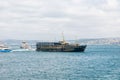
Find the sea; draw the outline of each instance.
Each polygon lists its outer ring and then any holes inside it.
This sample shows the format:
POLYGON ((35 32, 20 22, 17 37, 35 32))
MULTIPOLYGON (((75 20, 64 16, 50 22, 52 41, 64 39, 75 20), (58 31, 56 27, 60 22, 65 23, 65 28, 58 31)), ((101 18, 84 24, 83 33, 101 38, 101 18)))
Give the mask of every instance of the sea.
POLYGON ((88 45, 85 51, 86 52, 43 52, 29 51, 19 50, 18 47, 19 45, 15 47, 13 44, 13 51, 8 53, 0 53, 0 80, 120 80, 120 45, 88 45))

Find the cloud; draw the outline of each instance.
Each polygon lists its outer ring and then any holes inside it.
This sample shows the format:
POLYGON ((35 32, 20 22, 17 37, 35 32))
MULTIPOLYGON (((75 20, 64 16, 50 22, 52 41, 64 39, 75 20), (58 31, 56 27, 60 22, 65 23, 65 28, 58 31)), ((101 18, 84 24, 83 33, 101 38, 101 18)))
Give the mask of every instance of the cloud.
POLYGON ((79 38, 90 38, 109 37, 119 37, 120 31, 120 27, 119 29, 120 23, 120 15, 119 17, 120 11, 119 13, 120 7, 120 1, 118 0, 15 0, 0 0, 0 33, 1 39, 38 39, 47 40, 51 39, 51 40, 59 36, 60 37, 62 31, 64 31, 67 40, 68 39, 73 39, 77 36, 79 38))

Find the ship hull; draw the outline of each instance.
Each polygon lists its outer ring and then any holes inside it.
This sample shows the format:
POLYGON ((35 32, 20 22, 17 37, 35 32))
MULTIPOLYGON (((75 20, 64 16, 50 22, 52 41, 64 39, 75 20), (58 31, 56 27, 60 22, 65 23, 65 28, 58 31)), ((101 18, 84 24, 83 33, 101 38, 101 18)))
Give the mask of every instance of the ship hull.
POLYGON ((0 50, 0 52, 11 52, 13 50, 7 49, 3 50, 0 50))
POLYGON ((38 44, 37 43, 36 50, 37 51, 50 52, 84 52, 87 46, 88 45, 73 46, 75 45, 56 45, 52 46, 54 45, 50 46, 42 46, 38 44))

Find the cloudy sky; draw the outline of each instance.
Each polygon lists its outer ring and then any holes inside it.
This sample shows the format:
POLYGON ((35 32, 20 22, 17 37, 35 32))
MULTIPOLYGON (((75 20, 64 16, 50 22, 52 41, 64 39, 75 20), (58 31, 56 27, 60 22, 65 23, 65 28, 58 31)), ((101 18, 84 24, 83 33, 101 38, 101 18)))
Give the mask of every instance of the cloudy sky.
POLYGON ((19 39, 24 40, 28 39, 47 40, 57 40, 61 39, 61 33, 64 32, 65 38, 67 39, 71 39, 94 38, 113 37, 120 37, 120 0, 0 0, 0 39, 19 39))

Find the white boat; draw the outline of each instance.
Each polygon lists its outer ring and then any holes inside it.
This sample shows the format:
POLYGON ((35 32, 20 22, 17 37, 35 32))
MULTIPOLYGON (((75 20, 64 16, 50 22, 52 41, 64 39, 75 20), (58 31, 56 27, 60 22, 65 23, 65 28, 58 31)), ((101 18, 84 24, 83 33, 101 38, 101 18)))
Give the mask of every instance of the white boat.
POLYGON ((32 50, 31 46, 27 43, 28 42, 23 41, 20 47, 20 49, 27 50, 32 50))
POLYGON ((0 42, 0 52, 11 52, 12 50, 7 46, 0 42))

